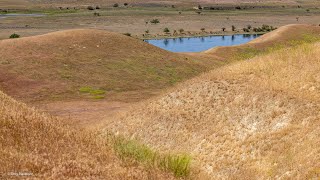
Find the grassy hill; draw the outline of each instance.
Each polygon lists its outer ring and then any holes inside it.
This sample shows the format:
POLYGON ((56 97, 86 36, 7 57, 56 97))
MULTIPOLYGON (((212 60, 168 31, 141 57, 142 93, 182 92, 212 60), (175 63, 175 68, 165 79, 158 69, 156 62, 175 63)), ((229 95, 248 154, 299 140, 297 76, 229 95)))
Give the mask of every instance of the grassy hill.
POLYGON ((211 68, 226 63, 221 61, 172 53, 153 46, 140 40, 123 35, 100 30, 67 30, 38 36, 15 39, 5 40, 0 41, 0 89, 4 90, 8 95, 27 101, 37 101, 69 99, 99 99, 103 98, 111 100, 121 100, 130 101, 149 97, 159 90, 194 76, 211 68))
POLYGON ((136 138, 163 151, 185 151, 193 155, 202 170, 214 179, 265 179, 286 178, 310 179, 320 177, 320 159, 319 155, 320 139, 320 43, 303 43, 295 47, 277 49, 249 60, 240 62, 217 69, 181 84, 163 95, 148 102, 132 107, 132 110, 126 113, 107 126, 107 128, 136 138))
POLYGON ((64 125, 56 118, 38 111, 14 100, 1 92, 0 93, 0 154, 0 179, 26 178, 37 179, 127 179, 174 179, 174 176, 170 173, 154 168, 147 167, 133 160, 127 159, 123 160, 116 149, 114 149, 115 144, 107 138, 101 137, 96 133, 84 131, 75 130, 64 125), (14 175, 18 173, 27 175, 17 177, 14 175))
POLYGON ((101 30, 71 30, 56 32, 38 36, 5 40, 0 41, 0 89, 12 96, 28 102, 79 99, 103 99, 121 101, 136 101, 151 97, 166 88, 214 68, 219 67, 235 60, 248 59, 275 49, 280 49, 287 46, 294 46, 306 42, 313 42, 319 39, 320 27, 305 25, 286 26, 244 45, 229 47, 219 47, 202 53, 184 54, 172 53, 153 46, 140 40, 126 36, 101 30))
POLYGON ((300 24, 293 24, 289 25, 283 26, 276 30, 266 34, 245 44, 235 46, 219 47, 213 48, 203 52, 203 54, 208 55, 212 55, 222 60, 240 60, 249 59, 255 56, 267 53, 279 49, 292 46, 296 46, 306 42, 310 43, 315 42, 320 40, 320 27, 316 26, 300 24))

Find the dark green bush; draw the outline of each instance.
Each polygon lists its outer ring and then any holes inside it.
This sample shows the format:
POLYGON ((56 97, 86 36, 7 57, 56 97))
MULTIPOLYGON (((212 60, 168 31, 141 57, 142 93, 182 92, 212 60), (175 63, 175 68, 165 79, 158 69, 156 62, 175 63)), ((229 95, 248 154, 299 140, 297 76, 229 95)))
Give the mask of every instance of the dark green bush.
POLYGON ((11 34, 9 38, 19 38, 21 36, 19 34, 13 33, 15 34, 11 34))

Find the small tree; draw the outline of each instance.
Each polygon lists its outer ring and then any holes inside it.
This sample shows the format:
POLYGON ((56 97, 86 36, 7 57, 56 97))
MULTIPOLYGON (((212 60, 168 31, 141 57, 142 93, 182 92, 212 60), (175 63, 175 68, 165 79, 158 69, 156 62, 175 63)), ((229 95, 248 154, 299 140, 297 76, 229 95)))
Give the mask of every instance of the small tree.
POLYGON ((224 27, 223 26, 222 31, 225 32, 226 28, 224 27))
POLYGON ((251 30, 250 29, 253 27, 251 25, 247 25, 247 29, 251 30))
POLYGON ((201 5, 199 3, 198 8, 200 10, 202 10, 203 9, 201 5))
POLYGON ((100 9, 100 5, 99 7, 97 4, 96 9, 100 9))
POLYGON ((167 28, 164 28, 163 32, 168 33, 171 31, 167 28))
POLYGON ((179 29, 179 32, 182 33, 184 32, 184 29, 180 28, 182 29, 179 29))
POLYGON ((233 24, 232 26, 232 31, 235 31, 236 29, 236 28, 233 24))
POLYGON ((299 21, 299 17, 296 17, 296 20, 299 21))
POLYGON ((149 30, 146 30, 145 33, 148 34, 149 34, 149 30))
POLYGON ((119 5, 120 4, 116 3, 112 6, 116 8, 117 7, 119 7, 119 5))
POLYGON ((124 6, 128 6, 128 3, 124 3, 124 6))
POLYGON ((19 38, 21 36, 18 34, 15 33, 11 34, 9 38, 19 38))
POLYGON ((203 28, 199 29, 203 32, 205 31, 205 28, 203 28))
POLYGON ((129 36, 131 36, 131 33, 124 33, 124 35, 129 36))
POLYGON ((195 12, 200 15, 202 12, 200 11, 195 12))

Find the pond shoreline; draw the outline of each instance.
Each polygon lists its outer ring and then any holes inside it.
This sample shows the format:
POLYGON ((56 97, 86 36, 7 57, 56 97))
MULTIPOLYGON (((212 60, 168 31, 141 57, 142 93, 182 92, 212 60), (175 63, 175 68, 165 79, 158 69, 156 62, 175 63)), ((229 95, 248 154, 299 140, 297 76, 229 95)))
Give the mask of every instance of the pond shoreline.
POLYGON ((138 36, 139 39, 144 40, 154 40, 169 39, 186 38, 206 37, 213 36, 224 36, 241 35, 263 35, 269 32, 252 32, 248 33, 242 32, 229 32, 221 33, 217 32, 215 33, 202 34, 194 35, 179 35, 173 36, 167 35, 169 36, 163 35, 165 36, 148 37, 142 37, 138 36))

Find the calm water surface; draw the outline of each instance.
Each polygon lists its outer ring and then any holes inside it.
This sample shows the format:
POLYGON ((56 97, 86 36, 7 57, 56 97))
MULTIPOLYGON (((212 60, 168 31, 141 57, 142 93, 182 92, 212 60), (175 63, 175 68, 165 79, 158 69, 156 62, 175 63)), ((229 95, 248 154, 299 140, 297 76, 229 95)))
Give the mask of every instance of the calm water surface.
POLYGON ((0 18, 13 17, 37 17, 46 16, 43 14, 22 14, 14 13, 10 13, 8 14, 0 14, 0 18))
POLYGON ((147 42, 151 44, 166 50, 173 52, 197 52, 204 51, 217 46, 228 46, 237 45, 241 44, 246 43, 258 37, 260 35, 230 35, 226 36, 213 36, 201 37, 181 38, 165 39, 145 40, 145 42, 147 42))

